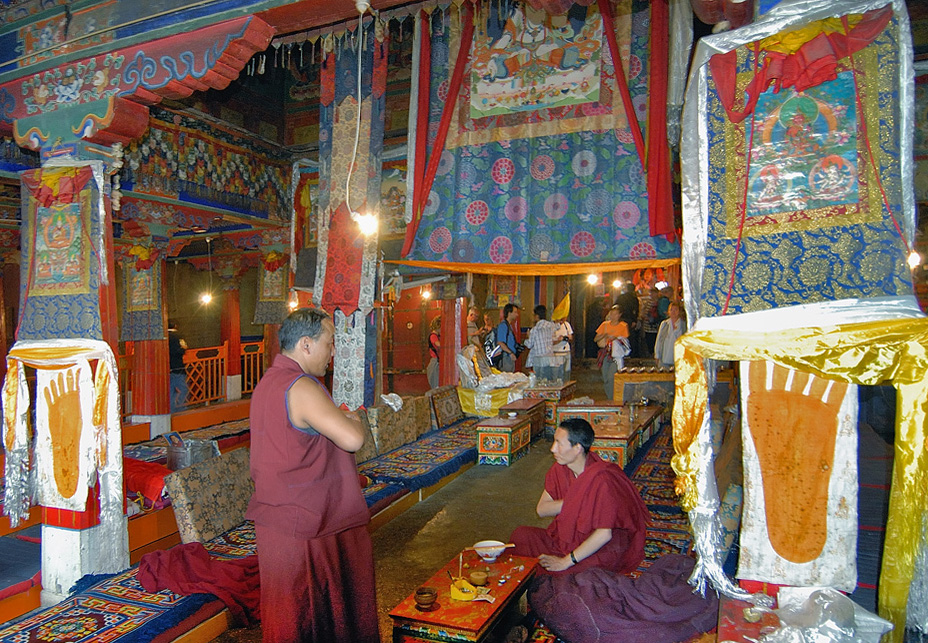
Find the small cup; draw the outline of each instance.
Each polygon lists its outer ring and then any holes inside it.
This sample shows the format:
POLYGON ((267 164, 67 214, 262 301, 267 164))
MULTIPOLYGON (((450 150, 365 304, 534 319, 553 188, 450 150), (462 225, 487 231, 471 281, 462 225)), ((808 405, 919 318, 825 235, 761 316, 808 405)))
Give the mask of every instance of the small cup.
POLYGON ((486 585, 488 577, 488 573, 486 571, 474 570, 469 575, 470 582, 475 586, 482 586, 486 585))
POLYGON ((414 597, 417 606, 421 609, 430 609, 437 599, 437 589, 430 587, 421 587, 416 590, 414 597))
POLYGON ((508 416, 509 418, 513 418, 517 417, 517 413, 515 412, 508 412, 508 416))

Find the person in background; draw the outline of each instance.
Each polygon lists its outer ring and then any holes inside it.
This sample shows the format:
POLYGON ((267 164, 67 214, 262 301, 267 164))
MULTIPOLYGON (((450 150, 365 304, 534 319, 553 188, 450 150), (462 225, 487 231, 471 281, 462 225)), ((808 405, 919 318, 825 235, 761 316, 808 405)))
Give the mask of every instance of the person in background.
POLYGON ((178 333, 175 321, 170 321, 168 325, 168 339, 170 378, 169 382, 170 388, 170 410, 173 414, 186 406, 188 392, 188 388, 184 356, 187 349, 187 343, 178 333))
POLYGON ((286 317, 279 331, 280 351, 253 391, 250 409, 251 445, 250 468, 255 487, 245 517, 254 521, 259 564, 263 642, 268 643, 303 641, 324 641, 334 643, 376 643, 380 642, 372 545, 367 526, 371 518, 361 490, 354 455, 365 443, 365 434, 357 414, 339 410, 319 378, 324 375, 334 352, 335 325, 325 311, 300 308, 286 317))
POLYGON ((519 526, 510 537, 516 555, 538 557, 543 573, 563 572, 571 574, 592 568, 600 568, 619 573, 627 573, 636 569, 644 557, 644 548, 649 512, 636 488, 619 466, 603 460, 590 450, 595 436, 591 425, 583 418, 570 418, 561 422, 555 434, 551 449, 555 462, 546 474, 544 488, 536 508, 539 517, 555 517, 547 528, 519 526))
POLYGON ((514 372, 517 355, 518 342, 513 329, 514 325, 519 324, 519 317, 520 307, 512 303, 508 303, 504 306, 503 313, 503 319, 496 328, 496 342, 503 352, 502 360, 499 369, 504 372, 514 372))
POLYGON ((639 310, 639 303, 634 284, 630 280, 623 284, 621 293, 616 300, 616 304, 619 308, 621 321, 625 322, 629 331, 629 342, 631 351, 630 357, 639 357, 639 328, 638 324, 639 310))
POLYGON ((609 310, 606 318, 597 329, 594 340, 599 348, 598 363, 602 373, 605 394, 607 399, 613 400, 614 377, 617 370, 621 368, 624 358, 628 351, 628 328, 625 322, 620 320, 620 311, 618 305, 613 305, 609 310))
POLYGON ((475 306, 471 306, 468 311, 467 320, 467 344, 471 343, 473 337, 480 335, 480 329, 477 324, 480 318, 479 309, 475 306))
POLYGON ((565 381, 570 380, 572 346, 574 341, 573 328, 564 316, 563 318, 551 320, 557 324, 557 328, 554 333, 554 342, 553 353, 564 360, 563 373, 565 381))
POLYGON ((538 305, 533 309, 535 324, 531 330, 525 344, 530 351, 526 363, 526 367, 532 367, 538 379, 545 383, 553 381, 554 369, 552 361, 554 344, 555 344, 554 334, 558 327, 554 322, 547 320, 547 308, 543 305, 538 305))
POLYGON ((668 319, 662 321, 658 331, 654 349, 654 354, 658 364, 663 367, 674 367, 674 342, 686 332, 686 323, 681 314, 681 308, 679 302, 671 302, 668 307, 668 319))
POLYGON ((440 331, 441 321, 440 317, 435 317, 430 324, 430 332, 428 338, 428 343, 430 360, 427 366, 427 377, 429 385, 431 389, 438 388, 440 371, 439 369, 440 337, 440 331))
POLYGON ((499 322, 499 317, 497 311, 485 311, 483 316, 484 324, 480 330, 481 335, 484 336, 493 331, 494 331, 499 322))

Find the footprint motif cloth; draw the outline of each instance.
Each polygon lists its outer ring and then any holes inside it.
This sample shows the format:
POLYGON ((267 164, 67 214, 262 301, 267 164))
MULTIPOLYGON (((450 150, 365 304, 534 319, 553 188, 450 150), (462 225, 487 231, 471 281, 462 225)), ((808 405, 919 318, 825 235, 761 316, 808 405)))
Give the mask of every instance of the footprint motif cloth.
POLYGON ((857 493, 857 387, 762 361, 742 362, 742 382, 744 486, 745 494, 738 577, 792 586, 829 586, 852 592, 856 585, 857 493))
POLYGON ((36 458, 38 499, 41 506, 80 511, 86 508, 88 487, 95 472, 95 433, 92 417, 94 387, 89 365, 84 359, 74 366, 62 369, 37 369, 36 430, 36 458))

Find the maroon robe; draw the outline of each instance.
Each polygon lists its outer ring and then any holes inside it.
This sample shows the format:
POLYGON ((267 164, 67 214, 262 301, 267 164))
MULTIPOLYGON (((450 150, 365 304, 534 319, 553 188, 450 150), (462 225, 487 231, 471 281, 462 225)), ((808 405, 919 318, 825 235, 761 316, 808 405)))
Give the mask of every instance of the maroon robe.
POLYGON ((546 474, 545 489, 554 500, 563 500, 562 509, 546 529, 534 527, 518 527, 509 539, 516 545, 513 554, 535 557, 544 554, 566 556, 581 544, 597 529, 612 529, 612 538, 596 552, 564 571, 574 573, 596 567, 622 573, 633 571, 644 558, 644 546, 649 515, 646 507, 634 485, 617 465, 603 460, 593 452, 587 455, 584 471, 577 477, 566 465, 554 464, 546 474))
POLYGON ((361 492, 354 456, 311 429, 298 429, 288 420, 287 393, 297 380, 307 376, 293 359, 278 354, 253 393, 251 404, 251 474, 256 486, 245 517, 255 521, 261 587, 263 640, 267 643, 303 641, 342 643, 379 643, 372 545, 366 529, 370 515, 361 492))

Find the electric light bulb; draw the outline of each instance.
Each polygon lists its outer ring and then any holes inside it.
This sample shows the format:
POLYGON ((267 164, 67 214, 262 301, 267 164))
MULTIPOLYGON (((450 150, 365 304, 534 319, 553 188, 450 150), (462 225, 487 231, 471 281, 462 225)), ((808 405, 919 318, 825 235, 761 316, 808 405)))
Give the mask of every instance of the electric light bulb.
POLYGON ((612 285, 614 289, 619 289, 623 283, 619 280, 617 279, 612 282, 612 285))
POLYGON ((369 236, 377 232, 378 227, 378 220, 376 216, 372 214, 362 214, 357 217, 357 221, 361 232, 364 236, 369 236))
POLYGON ((907 262, 910 269, 913 270, 920 265, 922 260, 920 255, 916 250, 912 250, 910 254, 908 255, 907 262))
POLYGON ((590 285, 594 285, 598 282, 598 278, 596 274, 592 274, 588 275, 587 280, 590 285))
POLYGON ((212 299, 212 295, 210 293, 206 292, 207 293, 203 293, 200 297, 200 301, 204 304, 208 304, 210 303, 212 299))
POLYGON ((288 302, 288 306, 290 310, 294 310, 298 307, 298 303, 297 300, 293 299, 288 302))
POLYGON ((429 299, 431 296, 431 292, 430 290, 426 290, 422 292, 422 298, 425 299, 429 299))

